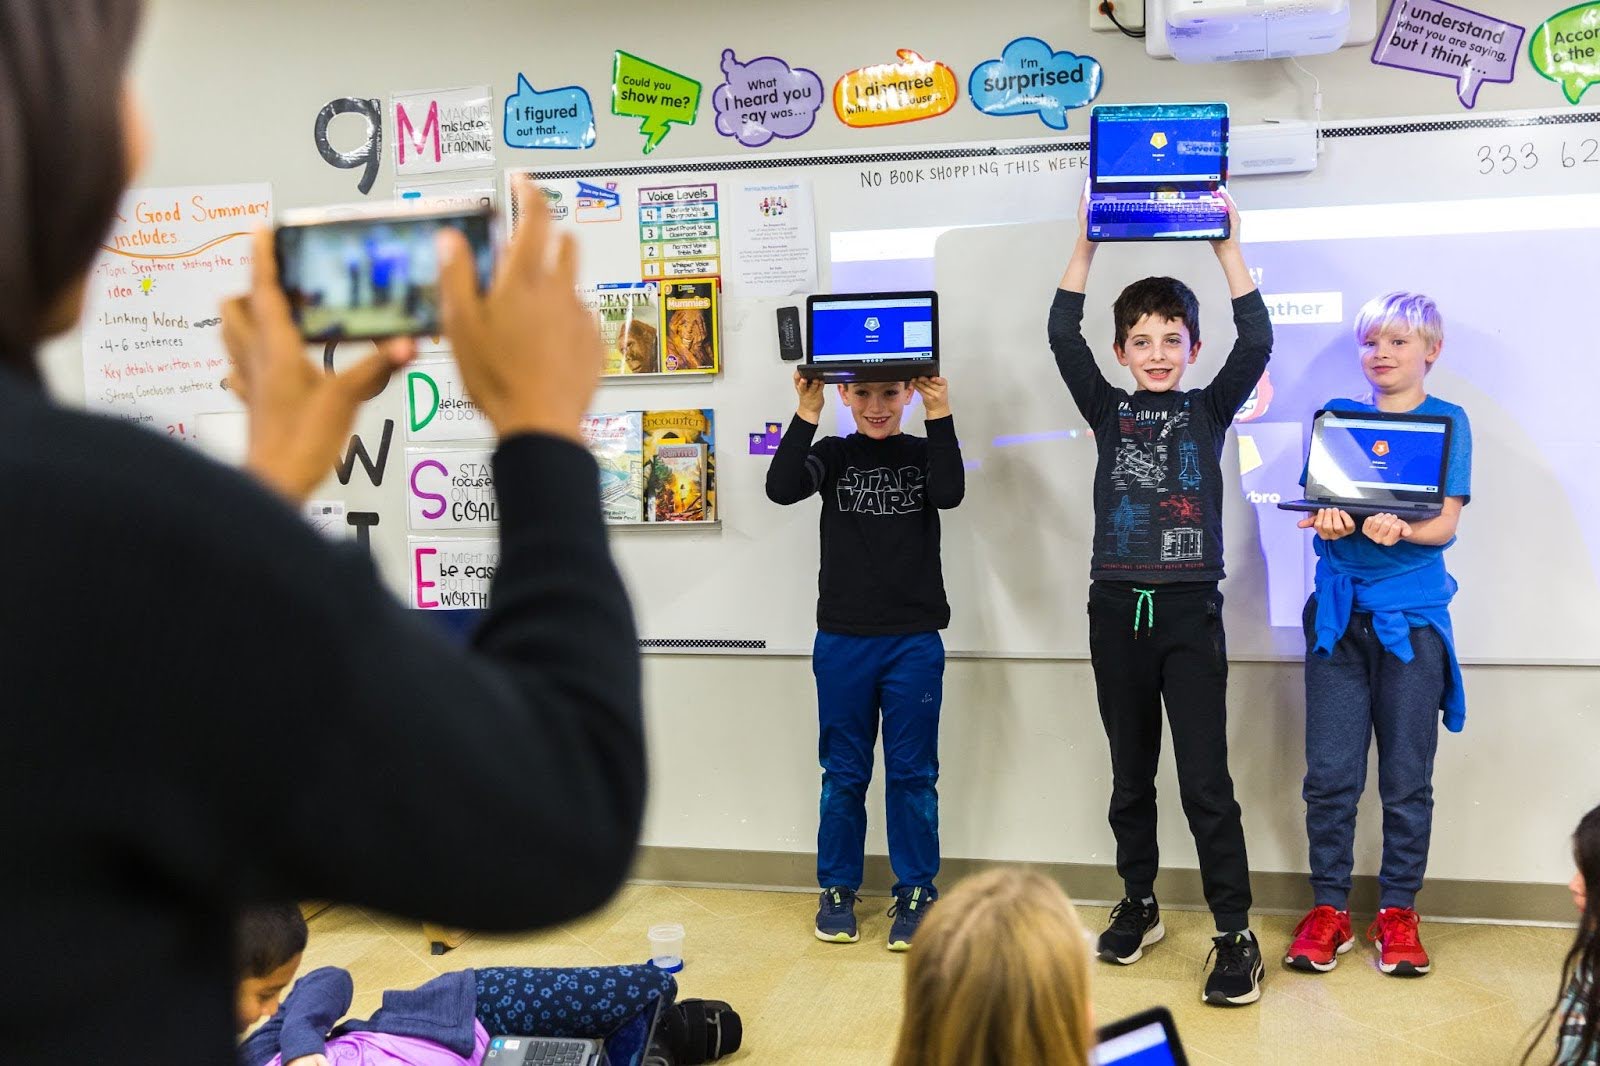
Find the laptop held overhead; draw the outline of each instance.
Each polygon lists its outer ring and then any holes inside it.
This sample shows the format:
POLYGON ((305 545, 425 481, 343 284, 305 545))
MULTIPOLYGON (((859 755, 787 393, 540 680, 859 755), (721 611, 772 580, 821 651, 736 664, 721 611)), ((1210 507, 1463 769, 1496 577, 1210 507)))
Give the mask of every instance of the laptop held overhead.
POLYGON ((1230 236, 1228 206, 1219 191, 1227 179, 1228 112, 1226 104, 1203 104, 1104 105, 1092 109, 1090 120, 1090 175, 1087 236, 1094 241, 1217 240, 1230 236))
POLYGON ((1443 510, 1445 478, 1453 428, 1446 416, 1321 410, 1316 413, 1306 470, 1305 499, 1277 504, 1281 509, 1305 512, 1337 507, 1358 518, 1388 512, 1405 519, 1434 517, 1443 510))
POLYGON ((804 377, 830 383, 865 381, 903 381, 939 375, 938 295, 931 291, 818 295, 807 298, 806 362, 798 369, 804 377))

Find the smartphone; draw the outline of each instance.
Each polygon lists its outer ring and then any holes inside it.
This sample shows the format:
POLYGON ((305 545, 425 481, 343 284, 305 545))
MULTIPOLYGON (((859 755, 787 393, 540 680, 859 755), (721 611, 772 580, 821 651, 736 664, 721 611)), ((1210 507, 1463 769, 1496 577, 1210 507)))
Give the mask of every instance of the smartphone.
POLYGON ((274 233, 279 279, 303 337, 315 341, 430 335, 440 334, 438 232, 445 227, 459 229, 467 239, 480 291, 488 288, 494 268, 496 216, 490 207, 385 204, 288 211, 274 233))

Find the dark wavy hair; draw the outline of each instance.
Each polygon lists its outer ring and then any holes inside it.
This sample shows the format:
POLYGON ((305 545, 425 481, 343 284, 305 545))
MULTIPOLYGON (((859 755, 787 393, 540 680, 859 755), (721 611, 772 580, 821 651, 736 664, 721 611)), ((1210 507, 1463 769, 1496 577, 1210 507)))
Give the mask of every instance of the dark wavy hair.
POLYGON ((90 265, 129 179, 123 135, 122 81, 143 5, 137 0, 0 0, 0 225, 0 363, 37 381, 34 353, 49 308, 90 265))
MULTIPOLYGON (((1600 807, 1596 807, 1582 818, 1573 836, 1574 860, 1586 883, 1586 907, 1580 919, 1578 933, 1565 959, 1557 999, 1524 1054, 1522 1062, 1527 1063, 1554 1024, 1559 1041, 1572 1014, 1562 1009, 1566 993, 1577 980, 1582 1000, 1578 1005, 1584 1016, 1577 1054, 1560 1060, 1564 1062, 1589 1062, 1600 1053, 1600 807)), ((1552 1051, 1549 1061, 1555 1063, 1560 1051, 1552 1051)))
POLYGON ((1147 314, 1164 319, 1181 319, 1188 329, 1192 344, 1200 340, 1198 301, 1193 291, 1181 281, 1170 277, 1146 277, 1127 286, 1114 303, 1115 345, 1120 350, 1124 345, 1129 331, 1147 314))

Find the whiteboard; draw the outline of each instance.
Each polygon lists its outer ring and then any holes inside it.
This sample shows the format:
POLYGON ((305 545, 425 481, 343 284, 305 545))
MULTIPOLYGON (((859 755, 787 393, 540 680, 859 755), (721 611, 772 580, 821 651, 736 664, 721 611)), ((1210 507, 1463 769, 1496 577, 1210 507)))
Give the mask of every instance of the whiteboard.
MULTIPOLYGON (((1534 280, 1574 271, 1560 251, 1595 246, 1600 208, 1587 194, 1600 186, 1600 111, 1569 110, 1328 125, 1320 167, 1313 174, 1240 179, 1248 257, 1272 262, 1261 284, 1270 296, 1290 278, 1315 235, 1350 221, 1326 207, 1449 204, 1385 209, 1371 226, 1448 230, 1464 211, 1481 220, 1476 233, 1456 234, 1396 276, 1377 268, 1349 282, 1340 322, 1319 331, 1281 325, 1272 369, 1283 395, 1280 412, 1318 402, 1294 397, 1297 376, 1316 366, 1318 381, 1348 382, 1347 395, 1362 385, 1352 356, 1344 364, 1340 338, 1364 298, 1395 284, 1439 293, 1450 340, 1429 387, 1470 411, 1476 436, 1475 500, 1448 561, 1463 584, 1454 614, 1465 659, 1507 662, 1589 662, 1600 647, 1600 622, 1587 607, 1599 594, 1600 497, 1560 471, 1600 458, 1600 427, 1589 417, 1550 418, 1559 380, 1589 381, 1592 352, 1573 342, 1523 349, 1522 309, 1491 298, 1513 271, 1496 257, 1513 236, 1541 255, 1514 268, 1534 280), (1536 361, 1534 373, 1502 376, 1488 370, 1536 361), (1529 231, 1523 206, 1541 220, 1529 231)), ((881 151, 797 154, 609 167, 539 168, 530 172, 542 185, 575 195, 578 180, 614 184, 625 211, 647 185, 804 179, 813 185, 825 290, 894 288, 934 282, 941 293, 942 340, 956 422, 969 470, 967 500, 943 517, 945 578, 954 614, 945 642, 953 655, 1065 658, 1087 657, 1086 595, 1094 450, 1054 368, 1044 335, 1047 309, 1071 243, 1086 144, 1058 139, 881 151)), ((747 454, 747 435, 794 412, 790 367, 778 358, 773 310, 801 298, 724 300, 724 373, 710 381, 604 384, 595 411, 709 406, 717 415, 720 529, 615 531, 612 538, 649 649, 808 654, 814 629, 818 501, 782 508, 764 498, 767 457, 747 454)), ((1285 625, 1285 606, 1303 598, 1309 576, 1306 554, 1268 561, 1268 525, 1292 518, 1239 496, 1225 510, 1227 620, 1231 654, 1243 660, 1303 655, 1296 610, 1285 625)), ((1232 341, 1225 288, 1209 248, 1130 246, 1103 251, 1092 281, 1085 331, 1098 350, 1110 347, 1109 303, 1125 282, 1154 272, 1189 280, 1200 296, 1205 348, 1186 385, 1205 385, 1232 341)), ((628 226, 581 225, 567 218, 583 245, 585 283, 638 275, 638 245, 628 226)), ((1251 460, 1270 443, 1279 459, 1304 445, 1281 412, 1275 436, 1257 428, 1251 460)), ((821 431, 845 432, 840 405, 830 403, 821 431)), ((1223 471, 1239 470, 1238 436, 1231 433, 1223 471)), ((1102 350, 1103 368, 1118 383, 1109 350, 1102 350)))

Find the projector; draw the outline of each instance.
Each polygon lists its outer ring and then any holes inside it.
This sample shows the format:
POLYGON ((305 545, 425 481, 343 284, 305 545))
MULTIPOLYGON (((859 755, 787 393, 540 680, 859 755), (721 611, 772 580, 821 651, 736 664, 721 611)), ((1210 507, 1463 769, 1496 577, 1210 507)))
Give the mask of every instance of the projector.
POLYGON ((1333 52, 1345 44, 1351 27, 1350 0, 1156 0, 1153 22, 1160 30, 1146 37, 1147 52, 1153 55, 1170 54, 1180 61, 1193 63, 1272 59, 1333 52))

